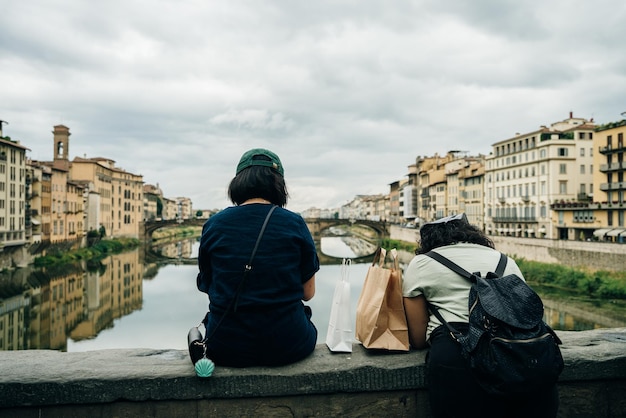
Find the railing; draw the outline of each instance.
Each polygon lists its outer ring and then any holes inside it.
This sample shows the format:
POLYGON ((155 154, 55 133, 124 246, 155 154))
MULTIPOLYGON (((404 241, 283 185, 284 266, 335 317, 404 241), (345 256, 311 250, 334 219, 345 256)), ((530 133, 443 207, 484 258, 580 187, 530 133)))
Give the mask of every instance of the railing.
POLYGON ((600 167, 600 171, 603 172, 617 171, 626 169, 626 162, 613 162, 615 163, 605 164, 601 164, 600 167))
POLYGON ((626 189, 626 182, 613 182, 609 183, 601 183, 600 186, 600 190, 605 191, 622 190, 626 189))
POLYGON ((519 222, 523 223, 530 222, 537 222, 537 218, 536 217, 528 216, 513 216, 511 217, 494 217, 492 218, 493 222, 505 223, 510 222, 519 222))
POLYGON ((607 154, 621 152, 625 151, 626 149, 623 145, 624 144, 619 144, 616 148, 611 145, 604 146, 599 147, 599 152, 602 154, 607 154))

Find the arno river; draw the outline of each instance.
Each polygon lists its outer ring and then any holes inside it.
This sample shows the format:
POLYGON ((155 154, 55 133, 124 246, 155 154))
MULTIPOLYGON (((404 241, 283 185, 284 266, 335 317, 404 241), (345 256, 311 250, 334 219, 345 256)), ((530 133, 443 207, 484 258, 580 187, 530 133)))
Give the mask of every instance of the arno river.
MULTIPOLYGON (((0 350, 51 349, 71 352, 113 348, 157 348, 186 349, 186 335, 190 327, 199 323, 208 308, 207 296, 197 291, 195 282, 197 267, 190 262, 151 263, 145 262, 144 249, 136 250, 108 257, 98 263, 44 270, 20 269, 13 273, 0 275, 0 350)), ((623 303, 617 305, 598 301, 573 300, 570 296, 544 293, 538 289, 544 300, 546 321, 557 330, 579 330, 626 326, 626 310, 623 303)), ((316 277, 316 296, 308 303, 313 311, 313 320, 319 331, 318 342, 324 344, 334 288, 340 277, 340 263, 323 265, 316 277)), ((187 260, 197 255, 197 239, 188 239, 161 247, 161 253, 175 259, 187 260)), ((359 295, 369 264, 353 264, 347 271, 351 286, 352 324, 359 295)), ((355 256, 339 238, 322 241, 322 248, 326 254, 342 257, 355 256)))

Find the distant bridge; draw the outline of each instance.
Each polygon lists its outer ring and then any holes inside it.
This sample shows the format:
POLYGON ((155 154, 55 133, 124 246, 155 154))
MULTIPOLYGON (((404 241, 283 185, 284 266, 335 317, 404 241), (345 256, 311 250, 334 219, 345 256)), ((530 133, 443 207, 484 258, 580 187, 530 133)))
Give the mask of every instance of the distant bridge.
POLYGON ((147 241, 151 239, 153 232, 161 228, 167 227, 188 226, 203 226, 207 219, 203 218, 190 218, 188 219, 152 221, 148 221, 144 222, 144 240, 147 241))
MULTIPOLYGON (((330 264, 340 262, 341 258, 326 255, 321 252, 321 239, 324 235, 324 231, 333 227, 344 226, 352 226, 357 225, 369 227, 377 233, 377 238, 379 241, 390 236, 390 227, 388 223, 368 220, 332 219, 309 218, 305 218, 305 220, 317 247, 320 260, 323 264, 330 264)), ((373 255, 367 255, 353 259, 358 262, 370 259, 373 255)))
MULTIPOLYGON (((390 236, 390 223, 367 220, 333 219, 305 218, 305 221, 318 249, 321 248, 320 241, 325 231, 332 227, 361 225, 368 227, 375 231, 379 240, 390 236)), ((151 241, 152 234, 158 229, 167 227, 188 226, 203 226, 207 219, 191 218, 193 219, 175 220, 149 221, 144 223, 144 241, 147 242, 151 241)), ((334 257, 324 256, 320 251, 320 256, 327 262, 332 262, 338 260, 334 257)), ((368 258, 368 255, 361 258, 368 258)), ((193 260, 194 264, 197 261, 193 260)))
POLYGON ((332 227, 347 225, 345 226, 361 225, 366 226, 376 231, 378 234, 379 239, 380 239, 390 236, 390 228, 388 223, 384 222, 358 219, 357 220, 345 219, 333 219, 311 218, 305 218, 308 227, 315 241, 319 241, 324 231, 332 227))

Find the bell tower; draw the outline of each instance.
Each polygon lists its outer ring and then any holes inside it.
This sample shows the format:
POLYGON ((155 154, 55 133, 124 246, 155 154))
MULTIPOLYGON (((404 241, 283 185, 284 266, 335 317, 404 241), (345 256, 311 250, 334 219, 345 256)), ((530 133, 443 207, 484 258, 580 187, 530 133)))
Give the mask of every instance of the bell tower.
POLYGON ((70 135, 69 128, 63 125, 54 125, 53 136, 54 145, 53 154, 53 158, 54 166, 68 170, 69 168, 69 137, 70 135))

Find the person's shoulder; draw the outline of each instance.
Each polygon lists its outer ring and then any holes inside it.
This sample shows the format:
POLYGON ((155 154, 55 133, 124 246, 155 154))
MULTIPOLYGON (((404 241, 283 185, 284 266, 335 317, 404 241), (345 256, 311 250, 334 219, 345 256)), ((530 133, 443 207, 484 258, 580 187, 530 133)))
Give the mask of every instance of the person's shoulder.
POLYGON ((299 223, 304 224, 306 223, 304 219, 300 214, 283 207, 277 207, 275 212, 276 214, 284 219, 290 220, 290 221, 299 223))

